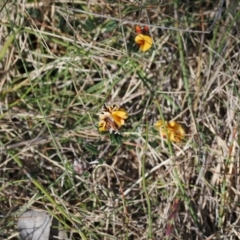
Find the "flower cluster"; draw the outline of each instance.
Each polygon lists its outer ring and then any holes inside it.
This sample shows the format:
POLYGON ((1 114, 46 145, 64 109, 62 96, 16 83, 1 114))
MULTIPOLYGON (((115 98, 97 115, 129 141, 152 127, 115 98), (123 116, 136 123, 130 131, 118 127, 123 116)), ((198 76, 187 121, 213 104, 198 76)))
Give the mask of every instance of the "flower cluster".
POLYGON ((174 142, 179 142, 184 139, 185 135, 185 131, 183 127, 178 123, 174 121, 166 122, 160 120, 155 123, 155 126, 158 131, 159 130, 160 135, 165 138, 169 139, 169 141, 174 142))
MULTIPOLYGON (((128 118, 128 114, 124 107, 123 108, 117 105, 104 105, 99 114, 98 114, 100 119, 98 125, 99 131, 102 132, 119 133, 120 128, 125 124, 125 120, 128 118)), ((162 137, 167 139, 172 142, 176 142, 176 143, 180 142, 184 139, 186 134, 184 129, 180 124, 175 121, 171 121, 167 122, 160 120, 155 123, 155 127, 159 132, 162 137)))
POLYGON ((151 37, 149 33, 149 28, 146 26, 142 28, 137 25, 136 27, 136 31, 137 35, 135 38, 135 41, 141 50, 144 52, 150 49, 153 43, 153 39, 151 37))
POLYGON ((111 133, 119 133, 120 128, 125 124, 125 120, 128 118, 128 114, 126 110, 123 108, 121 108, 117 105, 109 105, 111 106, 104 105, 99 115, 100 120, 98 125, 99 129, 99 131, 103 132, 108 131, 111 133))
MULTIPOLYGON (((104 105, 100 113, 98 114, 100 119, 98 125, 99 131, 102 132, 119 133, 120 128, 125 124, 125 120, 129 117, 127 111, 123 108, 117 105, 104 105)), ((162 137, 167 139, 172 142, 179 142, 184 139, 186 134, 184 128, 180 124, 174 121, 167 122, 160 120, 155 123, 155 127, 159 132, 162 137)), ((138 45, 140 49, 144 52, 150 49, 153 43, 153 40, 150 35, 148 26, 141 27, 137 25, 135 29, 137 36, 135 37, 135 41, 138 45)))

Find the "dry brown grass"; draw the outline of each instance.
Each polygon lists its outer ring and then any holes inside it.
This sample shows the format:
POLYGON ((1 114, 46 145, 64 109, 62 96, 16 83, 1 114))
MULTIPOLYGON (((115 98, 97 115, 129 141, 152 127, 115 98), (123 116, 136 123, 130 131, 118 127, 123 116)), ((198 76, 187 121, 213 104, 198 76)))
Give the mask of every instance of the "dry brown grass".
POLYGON ((0 13, 1 75, 0 88, 0 173, 1 178, 0 205, 1 212, 0 227, 0 239, 12 239, 17 237, 16 220, 23 211, 30 208, 46 209, 52 215, 57 216, 72 239, 103 239, 239 239, 239 188, 239 100, 240 74, 239 65, 240 3, 225 1, 222 6, 212 1, 153 1, 144 3, 128 1, 40 1, 33 3, 22 1, 7 1, 0 13), (99 110, 105 102, 120 102, 127 108, 130 115, 120 137, 99 133, 97 127, 99 110), (187 139, 180 144, 172 144, 162 139, 152 127, 157 119, 175 120, 182 123, 187 131, 187 139), (155 45, 146 53, 140 53, 134 43, 134 27, 136 22, 151 25, 150 29, 155 45), (74 160, 83 164, 78 166, 79 175, 73 171, 74 160), (163 25, 168 29, 161 29, 163 25))

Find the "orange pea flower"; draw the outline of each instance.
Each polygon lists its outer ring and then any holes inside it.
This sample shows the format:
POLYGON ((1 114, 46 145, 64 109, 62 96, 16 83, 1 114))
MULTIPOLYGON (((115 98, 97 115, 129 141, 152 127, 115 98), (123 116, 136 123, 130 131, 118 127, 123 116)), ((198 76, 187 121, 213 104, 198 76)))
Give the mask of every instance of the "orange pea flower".
POLYGON ((141 27, 137 25, 135 28, 137 35, 135 38, 135 41, 142 51, 144 52, 150 49, 153 43, 153 40, 149 34, 149 30, 148 26, 146 26, 142 28, 141 27))
POLYGON ((126 110, 124 108, 120 108, 120 107, 116 105, 113 105, 107 106, 105 104, 99 115, 100 120, 98 124, 99 130, 100 131, 109 131, 110 133, 114 132, 115 133, 119 133, 120 128, 125 124, 125 120, 128 118, 128 114, 126 110))
POLYGON ((160 135, 164 138, 166 138, 170 140, 172 142, 179 142, 183 140, 186 134, 184 129, 180 124, 175 121, 165 122, 161 120, 160 120, 155 123, 155 126, 158 131, 159 130, 160 135))

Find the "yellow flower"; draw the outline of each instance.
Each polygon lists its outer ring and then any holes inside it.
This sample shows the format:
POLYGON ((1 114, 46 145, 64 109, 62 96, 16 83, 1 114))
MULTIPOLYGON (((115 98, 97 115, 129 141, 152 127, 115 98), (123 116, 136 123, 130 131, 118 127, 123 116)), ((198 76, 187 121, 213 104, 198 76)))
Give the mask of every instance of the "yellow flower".
POLYGON ((104 105, 104 106, 99 115, 100 120, 98 125, 99 129, 99 131, 109 131, 110 133, 115 132, 115 133, 119 133, 119 128, 120 130, 121 126, 125 124, 125 120, 128 118, 128 114, 124 108, 121 108, 118 106, 117 105, 109 106, 104 105))
POLYGON ((167 138, 172 142, 179 142, 184 139, 186 133, 185 132, 184 128, 178 123, 174 121, 166 122, 160 120, 155 123, 155 126, 158 131, 159 130, 161 136, 165 138, 167 138))
POLYGON ((150 49, 153 43, 153 39, 150 36, 142 34, 138 34, 135 38, 135 42, 139 45, 140 49, 144 52, 150 49))

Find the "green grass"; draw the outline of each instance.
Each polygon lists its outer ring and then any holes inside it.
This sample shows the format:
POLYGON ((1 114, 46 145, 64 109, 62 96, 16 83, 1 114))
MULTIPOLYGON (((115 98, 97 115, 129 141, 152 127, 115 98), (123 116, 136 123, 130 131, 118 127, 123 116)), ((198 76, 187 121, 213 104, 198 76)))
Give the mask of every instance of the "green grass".
POLYGON ((45 210, 60 221, 65 231, 71 239, 206 239, 210 237, 217 239, 238 239, 239 197, 239 141, 238 137, 239 123, 239 19, 239 6, 225 4, 221 14, 216 20, 219 5, 208 1, 197 0, 190 3, 178 0, 160 4, 158 1, 131 3, 127 1, 110 1, 104 0, 93 4, 80 1, 48 3, 44 6, 39 2, 27 1, 21 5, 13 1, 0 5, 0 78, 0 216, 0 239, 18 239, 17 219, 28 208, 45 210), (128 110, 129 116, 119 135, 98 132, 99 110, 107 103, 119 103, 128 110), (171 143, 161 137, 153 124, 160 119, 179 121, 186 128, 187 136, 182 143, 171 143), (136 23, 150 25, 150 33, 154 40, 152 48, 146 52, 140 52, 134 41, 136 23), (78 160, 78 173, 73 167, 78 160), (206 33, 213 22, 213 31, 206 33))

